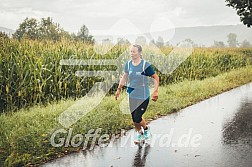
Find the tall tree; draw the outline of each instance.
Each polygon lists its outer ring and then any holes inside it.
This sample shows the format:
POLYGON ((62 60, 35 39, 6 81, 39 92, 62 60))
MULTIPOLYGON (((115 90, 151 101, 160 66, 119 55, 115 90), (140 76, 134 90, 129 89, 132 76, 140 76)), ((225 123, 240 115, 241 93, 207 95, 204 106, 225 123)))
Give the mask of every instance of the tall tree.
POLYGON ((224 48, 225 46, 224 42, 222 41, 214 41, 214 46, 212 47, 220 48, 224 48))
POLYGON ((142 45, 142 46, 146 45, 147 41, 145 37, 143 36, 138 36, 135 41, 135 44, 142 45))
POLYGON ((250 27, 252 24, 252 0, 224 0, 227 2, 227 6, 232 7, 237 11, 237 13, 240 17, 240 19, 243 23, 245 25, 248 27, 250 27))
POLYGON ((228 41, 227 42, 230 48, 231 47, 237 47, 238 43, 237 39, 237 35, 234 33, 230 33, 227 35, 228 41))
POLYGON ((199 46, 195 43, 194 42, 192 39, 188 38, 187 37, 184 41, 190 43, 193 47, 197 47, 199 46))
POLYGON ((156 46, 159 47, 163 47, 164 45, 164 41, 162 37, 160 36, 158 36, 158 38, 156 42, 156 46))
POLYGON ((117 43, 120 45, 129 45, 130 43, 128 39, 124 38, 117 38, 117 43))
POLYGON ((247 48, 252 47, 252 46, 249 41, 245 40, 241 43, 241 46, 239 47, 247 48))
POLYGON ((34 18, 28 19, 30 18, 26 18, 19 26, 19 27, 15 32, 13 35, 14 38, 19 39, 23 38, 24 37, 30 39, 32 39, 33 40, 38 38, 38 29, 39 29, 37 20, 34 18))
POLYGON ((34 40, 37 39, 41 39, 52 40, 56 41, 61 40, 62 37, 66 37, 69 38, 71 37, 69 33, 63 30, 58 23, 54 23, 50 17, 46 17, 48 18, 42 18, 40 22, 35 19, 36 18, 30 18, 32 19, 26 18, 19 26, 19 27, 13 35, 13 37, 20 40, 22 38, 26 38, 34 40))
POLYGON ((58 23, 55 23, 53 22, 51 17, 46 17, 48 18, 42 18, 40 23, 39 32, 39 38, 44 39, 51 39, 55 41, 56 41, 60 40, 61 36, 61 34, 63 31, 63 29, 61 29, 58 23))
POLYGON ((86 43, 90 43, 93 44, 95 42, 92 35, 89 34, 89 30, 86 25, 82 25, 80 29, 76 36, 76 39, 86 43))
POLYGON ((155 40, 153 38, 151 41, 150 39, 149 45, 151 46, 155 45, 155 40))

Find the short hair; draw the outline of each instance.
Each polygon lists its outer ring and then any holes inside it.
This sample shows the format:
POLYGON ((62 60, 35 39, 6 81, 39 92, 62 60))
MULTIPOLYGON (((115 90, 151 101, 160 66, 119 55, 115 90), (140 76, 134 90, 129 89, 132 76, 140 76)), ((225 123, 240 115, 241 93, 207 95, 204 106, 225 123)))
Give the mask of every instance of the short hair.
POLYGON ((142 47, 140 45, 136 44, 132 45, 132 46, 137 48, 138 50, 138 52, 142 52, 142 47))

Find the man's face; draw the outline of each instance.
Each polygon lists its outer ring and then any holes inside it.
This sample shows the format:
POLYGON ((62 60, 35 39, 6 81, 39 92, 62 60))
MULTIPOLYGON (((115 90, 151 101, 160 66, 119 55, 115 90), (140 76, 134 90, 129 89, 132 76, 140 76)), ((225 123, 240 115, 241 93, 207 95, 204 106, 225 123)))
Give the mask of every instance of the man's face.
POLYGON ((138 48, 134 47, 131 47, 130 52, 131 58, 134 59, 138 59, 136 58, 140 57, 140 55, 138 51, 138 48))

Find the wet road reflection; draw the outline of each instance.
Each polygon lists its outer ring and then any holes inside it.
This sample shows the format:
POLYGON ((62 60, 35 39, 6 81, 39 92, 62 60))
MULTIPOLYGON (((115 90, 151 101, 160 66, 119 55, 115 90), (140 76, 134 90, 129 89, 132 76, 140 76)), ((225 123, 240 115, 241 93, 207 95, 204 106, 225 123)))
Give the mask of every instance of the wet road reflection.
POLYGON ((136 153, 133 164, 132 166, 135 167, 144 167, 146 162, 146 158, 149 152, 151 147, 149 146, 151 145, 146 145, 148 146, 140 147, 139 147, 136 153))
POLYGON ((244 99, 244 101, 242 101, 241 105, 237 112, 231 121, 225 123, 223 132, 224 144, 230 145, 234 145, 239 143, 246 144, 250 145, 251 147, 252 141, 251 143, 252 137, 252 125, 251 121, 252 115, 252 101, 250 102, 249 103, 248 99, 244 99))
POLYGON ((94 150, 71 154, 43 165, 45 167, 71 166, 72 167, 93 167, 105 166, 109 167, 126 166, 144 166, 148 167, 157 166, 177 166, 181 167, 186 166, 200 167, 205 166, 232 166, 237 167, 252 166, 252 89, 252 83, 250 83, 201 102, 177 112, 153 121, 148 125, 150 125, 153 136, 149 147, 141 148, 133 144, 134 134, 133 130, 127 132, 127 135, 116 140, 106 147, 96 147, 94 150))

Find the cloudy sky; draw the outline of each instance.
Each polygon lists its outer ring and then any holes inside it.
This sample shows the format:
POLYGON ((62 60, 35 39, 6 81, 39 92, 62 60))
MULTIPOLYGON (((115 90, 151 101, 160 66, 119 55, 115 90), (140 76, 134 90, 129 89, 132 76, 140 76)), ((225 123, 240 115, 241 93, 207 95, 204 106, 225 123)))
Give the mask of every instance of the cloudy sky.
POLYGON ((51 16, 54 22, 58 22, 66 30, 72 32, 77 32, 81 25, 85 24, 90 30, 108 30, 120 20, 124 20, 122 24, 127 26, 127 22, 133 25, 142 32, 149 31, 151 26, 156 19, 163 18, 169 20, 169 24, 178 27, 207 26, 205 25, 233 25, 240 24, 239 18, 236 14, 235 10, 226 6, 225 0, 148 0, 71 0, 0 0, 0 27, 6 27, 14 30, 17 29, 21 21, 28 17, 39 18, 51 16))

